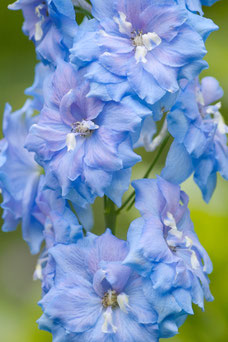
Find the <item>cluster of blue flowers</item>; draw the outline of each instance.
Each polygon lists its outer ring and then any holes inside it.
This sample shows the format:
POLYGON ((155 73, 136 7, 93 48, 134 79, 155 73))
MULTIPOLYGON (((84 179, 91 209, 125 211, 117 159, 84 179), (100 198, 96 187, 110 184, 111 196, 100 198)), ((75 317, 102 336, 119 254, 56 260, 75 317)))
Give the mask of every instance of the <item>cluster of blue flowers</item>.
POLYGON ((39 320, 39 327, 52 333, 54 342, 150 342, 174 336, 188 315, 193 314, 192 303, 204 309, 204 298, 209 301, 213 299, 209 287, 208 275, 213 270, 210 258, 200 243, 195 232, 188 207, 188 196, 180 188, 180 184, 193 174, 205 201, 209 201, 214 191, 218 172, 228 181, 228 164, 227 127, 220 113, 222 90, 217 80, 212 77, 198 78, 201 71, 207 67, 205 41, 211 32, 218 28, 211 20, 204 17, 202 5, 212 6, 215 0, 19 0, 9 7, 14 10, 22 10, 24 17, 23 31, 34 43, 39 63, 36 67, 34 84, 25 91, 30 97, 21 109, 13 113, 8 103, 5 108, 3 124, 4 137, 0 142, 0 183, 3 199, 3 231, 13 231, 21 224, 23 236, 32 253, 40 253, 34 277, 42 282, 42 299, 39 303, 44 313, 39 320), (132 167, 142 159, 134 150, 142 145, 149 152, 164 148, 170 136, 174 137, 161 175, 154 179, 148 179, 150 168, 143 179, 132 182, 134 192, 122 205, 122 198, 130 185, 132 167), (131 223, 126 242, 115 237, 115 218, 135 196, 135 205, 141 216, 131 223), (92 205, 97 197, 104 197, 107 229, 103 235, 97 236, 89 232, 93 225, 92 205))

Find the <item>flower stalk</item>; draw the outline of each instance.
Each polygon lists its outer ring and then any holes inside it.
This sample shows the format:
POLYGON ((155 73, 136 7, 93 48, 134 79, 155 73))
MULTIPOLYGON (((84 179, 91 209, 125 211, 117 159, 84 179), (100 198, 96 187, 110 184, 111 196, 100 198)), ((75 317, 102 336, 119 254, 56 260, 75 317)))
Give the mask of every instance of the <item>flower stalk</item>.
POLYGON ((114 236, 115 235, 116 221, 117 218, 116 207, 113 201, 111 200, 106 196, 104 196, 104 210, 105 224, 105 228, 110 228, 112 232, 114 236))

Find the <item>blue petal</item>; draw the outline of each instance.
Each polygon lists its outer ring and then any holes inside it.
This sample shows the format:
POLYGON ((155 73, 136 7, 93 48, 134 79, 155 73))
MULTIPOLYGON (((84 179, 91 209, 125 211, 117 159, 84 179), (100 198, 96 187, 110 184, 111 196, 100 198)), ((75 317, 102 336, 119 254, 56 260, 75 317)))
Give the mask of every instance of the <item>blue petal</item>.
POLYGON ((104 1, 100 0, 91 0, 92 6, 92 12, 93 16, 99 20, 108 17, 113 17, 113 1, 111 0, 104 1))
POLYGON ((100 169, 93 168, 86 165, 84 165, 84 170, 83 172, 85 179, 86 184, 90 187, 92 192, 97 195, 101 197, 103 197, 107 187, 109 187, 112 180, 112 175, 111 173, 104 170, 100 169))
POLYGON ((130 182, 131 176, 131 170, 132 169, 128 168, 116 172, 113 174, 112 179, 110 186, 105 189, 105 194, 119 207, 121 206, 122 198, 123 194, 128 190, 130 182))
POLYGON ((201 128, 199 128, 193 124, 192 123, 189 127, 187 134, 186 133, 184 144, 187 151, 192 157, 193 158, 198 158, 204 153, 206 148, 208 144, 208 140, 205 134, 201 128))
POLYGON ((186 150, 183 144, 178 144, 174 142, 171 146, 170 150, 167 157, 166 162, 165 168, 162 171, 161 176, 167 180, 174 183, 181 183, 185 180, 191 175, 193 171, 193 167, 191 158, 187 151, 186 150))
POLYGON ((70 286, 65 285, 63 288, 59 287, 53 287, 44 297, 40 303, 44 309, 44 313, 51 317, 55 320, 59 322, 62 327, 63 325, 67 331, 71 332, 75 332, 79 333, 91 329, 96 323, 101 313, 102 308, 100 299, 93 290, 92 285, 86 285, 84 282, 83 287, 77 286, 74 284, 70 286))
POLYGON ((126 100, 122 102, 118 104, 117 104, 113 102, 109 103, 106 105, 102 114, 103 115, 99 117, 98 125, 101 125, 108 130, 112 130, 114 132, 134 132, 136 129, 141 123, 141 119, 135 109, 134 111, 132 107, 126 100))
POLYGON ((155 80, 152 75, 151 75, 144 70, 140 64, 138 64, 138 66, 131 69, 131 70, 128 74, 128 79, 129 83, 131 86, 141 99, 146 101, 151 104, 153 104, 157 101, 161 99, 165 94, 165 90, 160 87, 155 80))
POLYGON ((140 325, 135 321, 128 315, 120 310, 116 310, 113 314, 114 318, 114 321, 118 327, 118 329, 116 333, 116 338, 115 342, 120 341, 132 341, 132 336, 134 336, 135 341, 139 341, 142 340, 145 342, 158 342, 158 332, 157 325, 148 325, 140 325))
POLYGON ((130 314, 134 315, 134 319, 138 322, 142 324, 147 324, 156 323, 157 321, 157 315, 150 303, 147 301, 143 292, 143 279, 139 277, 134 279, 132 276, 129 280, 129 284, 125 287, 124 292, 128 295, 130 299, 129 308, 130 314))
POLYGON ((171 135, 175 138, 176 142, 181 143, 183 143, 186 135, 189 128, 189 122, 188 118, 184 115, 182 110, 178 109, 174 110, 172 110, 167 116, 168 129, 171 135))
POLYGON ((164 296, 165 295, 169 292, 173 285, 173 281, 174 281, 176 275, 175 272, 175 267, 172 266, 174 265, 168 265, 164 263, 159 263, 158 265, 153 271, 151 275, 151 279, 153 286, 154 290, 158 291, 158 292, 161 296, 163 292, 164 296))
POLYGON ((123 79, 116 75, 115 75, 106 69, 98 62, 92 62, 86 69, 86 71, 85 76, 88 80, 104 84, 108 84, 113 83, 113 84, 120 83, 123 79))
POLYGON ((217 177, 215 172, 214 169, 213 160, 204 158, 206 159, 204 159, 200 160, 194 175, 194 179, 197 184, 201 190, 204 199, 207 203, 209 202, 214 191, 216 186, 217 181, 217 177))
POLYGON ((174 93, 179 90, 179 86, 177 82, 177 72, 175 68, 172 68, 161 63, 160 61, 155 58, 153 54, 148 53, 147 57, 147 63, 143 66, 146 71, 151 74, 160 86, 163 89, 169 92, 174 93))
POLYGON ((211 104, 217 101, 223 97, 224 92, 219 83, 214 77, 204 77, 201 82, 201 90, 203 95, 204 101, 206 106, 211 104))
POLYGON ((86 207, 87 208, 83 208, 75 204, 74 203, 74 207, 76 211, 77 215, 79 219, 79 220, 86 231, 90 231, 92 228, 94 224, 93 210, 92 209, 91 205, 88 204, 86 207))
POLYGON ((177 333, 178 335, 178 327, 180 327, 185 321, 188 315, 181 312, 182 313, 171 315, 166 318, 160 323, 159 328, 160 337, 163 338, 169 338, 175 336, 177 333))
POLYGON ((169 293, 163 294, 159 294, 159 292, 154 289, 152 283, 150 279, 145 279, 143 283, 143 289, 146 297, 150 303, 151 303, 158 314, 158 323, 162 323, 162 321, 171 315, 177 314, 181 314, 182 309, 178 304, 173 296, 169 293))
POLYGON ((75 13, 73 5, 71 1, 67 0, 66 0, 63 2, 60 0, 52 0, 53 3, 56 7, 59 13, 74 20, 75 20, 75 13))
POLYGON ((100 49, 98 45, 97 36, 97 29, 99 29, 99 23, 94 19, 90 20, 84 19, 82 23, 79 27, 79 29, 76 35, 75 34, 75 38, 73 46, 70 50, 71 54, 70 58, 71 62, 77 65, 78 64, 78 60, 80 60, 86 63, 95 59, 97 59, 100 54, 100 49))
POLYGON ((22 231, 24 240, 29 244, 30 248, 32 254, 35 254, 39 252, 41 244, 44 238, 43 233, 43 226, 32 217, 31 214, 34 204, 37 193, 38 188, 39 176, 34 175, 32 179, 31 175, 24 190, 23 196, 22 213, 22 231))
POLYGON ((93 244, 94 237, 92 236, 86 239, 82 239, 75 244, 66 245, 58 244, 54 247, 50 249, 49 254, 54 258, 55 264, 55 283, 57 286, 62 283, 62 279, 68 279, 73 282, 77 282, 77 278, 78 276, 78 281, 82 280, 83 281, 89 283, 91 278, 89 274, 89 270, 85 266, 88 261, 88 253, 86 250, 87 248, 89 252, 89 250, 93 244))
POLYGON ((156 180, 147 179, 143 179, 141 180, 137 180, 133 182, 132 181, 132 185, 135 189, 136 195, 136 202, 135 206, 140 212, 143 217, 147 219, 151 217, 152 216, 158 216, 165 204, 165 200, 161 193, 161 192, 157 184, 156 180))
POLYGON ((125 291, 125 287, 127 283, 132 272, 133 272, 132 269, 127 266, 121 264, 123 263, 119 262, 102 262, 101 261, 100 266, 104 273, 106 279, 114 290, 118 293, 121 293, 125 291))
POLYGON ((202 37, 205 41, 207 39, 211 32, 218 30, 219 28, 212 20, 198 15, 190 12, 188 13, 191 23, 194 28, 202 37))
POLYGON ((133 166, 137 163, 141 161, 141 156, 137 155, 133 150, 131 138, 129 136, 128 139, 127 139, 121 143, 118 149, 118 153, 121 158, 123 162, 123 167, 124 169, 129 168, 133 166))
POLYGON ((25 90, 25 94, 34 97, 33 104, 33 106, 35 109, 40 111, 42 109, 44 100, 43 95, 43 85, 45 78, 49 76, 51 74, 51 70, 49 66, 46 66, 42 63, 40 63, 36 65, 35 70, 35 79, 33 85, 25 90))
POLYGON ((125 264, 133 268, 140 274, 145 275, 149 273, 151 269, 151 263, 146 260, 143 254, 143 251, 139 245, 139 242, 141 238, 145 222, 142 218, 138 218, 132 222, 129 228, 127 236, 127 240, 130 244, 130 248, 129 252, 123 262, 123 264, 125 264))
POLYGON ((105 68, 116 75, 125 76, 127 75, 128 69, 129 64, 133 63, 134 61, 132 62, 132 53, 119 54, 114 54, 107 52, 105 52, 100 56, 99 61, 102 65, 105 68))
POLYGON ((221 176, 228 180, 228 148, 225 144, 225 147, 220 141, 216 141, 215 144, 215 149, 216 153, 215 157, 218 163, 218 171, 220 172, 221 176))
POLYGON ((189 314, 193 314, 194 313, 192 307, 192 301, 191 294, 187 291, 183 289, 180 288, 173 291, 173 295, 175 298, 177 302, 184 311, 189 314))
POLYGON ((116 171, 122 169, 122 162, 118 156, 117 149, 117 145, 122 139, 120 134, 116 133, 110 129, 110 130, 105 129, 104 127, 100 127, 97 134, 95 131, 88 140, 86 144, 85 151, 85 155, 84 162, 90 167, 100 169, 104 171, 116 171))
POLYGON ((185 78, 191 81, 201 73, 204 69, 208 68, 208 63, 204 60, 197 60, 188 65, 184 67, 183 68, 180 73, 180 78, 185 78))
MULTIPOLYGON (((97 239, 97 245, 96 255, 99 256, 99 260, 108 261, 122 261, 126 256, 128 252, 127 242, 126 241, 117 239, 116 237, 112 235, 111 231, 108 228, 105 233, 97 239), (110 250, 110 246, 111 244, 112 248, 110 250)), ((93 258, 92 254, 90 258, 93 258)))

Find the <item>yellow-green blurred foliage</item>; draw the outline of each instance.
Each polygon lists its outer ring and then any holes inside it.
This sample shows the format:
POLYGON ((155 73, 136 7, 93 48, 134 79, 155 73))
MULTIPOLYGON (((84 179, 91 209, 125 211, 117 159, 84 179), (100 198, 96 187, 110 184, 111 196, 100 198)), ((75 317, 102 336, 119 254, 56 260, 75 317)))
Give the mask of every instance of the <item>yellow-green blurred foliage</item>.
MULTIPOLYGON (((211 289, 216 300, 212 303, 207 303, 204 314, 195 307, 195 317, 189 317, 184 325, 180 330, 180 334, 170 341, 177 342, 228 342, 228 226, 228 207, 227 203, 228 183, 219 177, 216 191, 209 205, 205 204, 201 199, 201 195, 195 184, 190 180, 183 185, 190 197, 191 216, 200 239, 212 259, 214 266, 214 271, 211 277, 211 289)), ((36 321, 42 313, 36 303, 40 297, 40 284, 31 280, 36 261, 36 257, 30 255, 27 245, 22 241, 20 230, 12 233, 0 233, 0 342, 44 342, 51 341, 51 336, 47 333, 38 330, 36 321)), ((7 10, 8 0, 0 0, 0 111, 2 115, 5 102, 10 102, 14 110, 20 108, 25 100, 24 89, 32 84, 34 75, 34 66, 36 62, 33 45, 21 32, 22 14, 7 10)), ((220 27, 220 31, 212 34, 207 43, 208 54, 206 58, 211 68, 203 74, 218 77, 225 91, 223 102, 223 114, 228 121, 228 46, 227 42, 228 32, 228 1, 222 0, 211 8, 205 10, 206 15, 214 20, 220 27)), ((136 209, 120 216, 118 220, 118 236, 124 238, 130 222, 137 214, 136 209)), ((102 199, 98 199, 95 204, 95 232, 101 234, 104 230, 104 224, 101 213, 103 209, 102 199)), ((141 177, 154 155, 143 153, 144 163, 139 164, 134 172, 135 179, 141 177)))

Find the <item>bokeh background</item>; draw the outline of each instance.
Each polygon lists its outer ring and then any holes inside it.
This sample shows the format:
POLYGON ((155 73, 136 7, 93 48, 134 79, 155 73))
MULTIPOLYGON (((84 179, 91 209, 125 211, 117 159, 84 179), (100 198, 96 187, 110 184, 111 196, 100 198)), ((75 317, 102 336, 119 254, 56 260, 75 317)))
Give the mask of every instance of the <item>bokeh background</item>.
MULTIPOLYGON (((190 178, 182 187, 189 193, 191 214, 197 232, 202 243, 211 257, 214 265, 214 271, 210 278, 212 292, 215 298, 215 302, 206 304, 204 313, 195 308, 195 316, 189 318, 180 330, 180 334, 169 341, 176 342, 228 342, 228 206, 227 202, 228 194, 228 183, 219 177, 216 191, 209 205, 204 204, 198 189, 190 178)), ((51 342, 50 334, 39 330, 35 321, 41 316, 41 311, 37 304, 41 294, 39 282, 33 282, 32 277, 36 262, 37 256, 30 256, 27 245, 21 240, 21 232, 19 228, 16 232, 8 233, 0 232, 0 342, 51 342)), ((21 13, 7 10, 8 0, 0 0, 0 112, 2 116, 5 102, 9 102, 15 110, 21 107, 25 100, 24 89, 33 83, 34 71, 36 60, 33 45, 22 33, 21 28, 23 19, 21 13)), ((211 75, 216 77, 220 80, 225 92, 222 111, 225 118, 228 123, 228 7, 228 0, 218 1, 212 8, 205 8, 205 15, 215 21, 220 27, 220 31, 213 33, 207 42, 207 48, 209 52, 206 58, 210 66, 209 70, 204 71, 204 75, 211 75)), ((125 238, 127 229, 131 221, 139 214, 134 209, 118 217, 118 228, 117 232, 119 237, 125 238)), ((103 201, 99 198, 95 204, 95 233, 102 233, 104 229, 104 222, 101 213, 103 209, 103 201)), ((133 178, 140 178, 143 174, 154 156, 141 151, 144 161, 135 168, 133 178)), ((153 172, 152 176, 159 172, 165 157, 166 150, 157 169, 153 172)))

